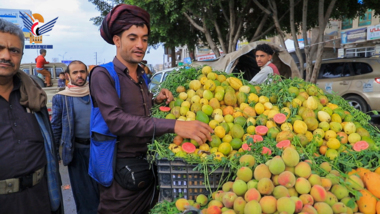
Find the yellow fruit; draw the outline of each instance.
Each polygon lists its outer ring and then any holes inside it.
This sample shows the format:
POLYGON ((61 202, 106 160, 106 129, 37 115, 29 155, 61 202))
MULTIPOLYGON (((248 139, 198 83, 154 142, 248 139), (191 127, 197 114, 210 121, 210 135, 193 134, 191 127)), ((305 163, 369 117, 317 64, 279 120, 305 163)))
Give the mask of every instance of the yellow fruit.
POLYGON ((331 120, 331 117, 330 116, 327 112, 323 111, 319 111, 318 114, 318 120, 321 122, 328 122, 328 124, 331 120))
POLYGON ((214 155, 214 159, 216 160, 220 160, 224 157, 225 157, 223 153, 219 152, 215 152, 214 155))
POLYGON ((323 130, 319 128, 313 131, 313 135, 316 135, 314 136, 320 135, 321 138, 324 138, 325 134, 324 130, 323 130))
POLYGON ((278 113, 280 111, 279 107, 275 105, 273 105, 271 110, 276 110, 278 113))
POLYGON ((191 105, 189 101, 184 101, 183 103, 182 101, 181 107, 185 107, 190 108, 191 105))
POLYGON ((189 119, 190 118, 195 119, 196 116, 194 112, 190 111, 189 110, 186 114, 186 118, 189 119))
POLYGON ((207 74, 207 78, 213 80, 215 80, 217 78, 217 74, 216 74, 212 72, 211 72, 207 74))
POLYGON ((302 101, 296 98, 292 100, 292 104, 293 108, 298 108, 296 107, 302 106, 302 101))
POLYGON ((280 112, 286 115, 287 118, 289 118, 291 114, 291 110, 287 107, 283 107, 280 112))
POLYGON ((251 125, 253 126, 248 126, 247 129, 247 133, 252 135, 255 134, 255 126, 251 125))
POLYGON ((177 120, 182 121, 186 121, 187 118, 183 116, 179 116, 181 117, 177 118, 177 120))
POLYGON ((330 103, 328 103, 327 106, 328 107, 332 110, 333 110, 339 107, 338 105, 330 103))
POLYGON ((182 199, 178 199, 175 204, 177 209, 180 211, 184 211, 186 208, 186 207, 190 205, 188 201, 186 199, 180 198, 182 199))
POLYGON ((219 138, 223 138, 224 137, 226 133, 225 134, 225 130, 222 126, 219 126, 215 127, 214 131, 215 135, 219 137, 219 138))
POLYGON ((262 113, 267 116, 268 116, 270 110, 266 110, 262 113))
POLYGON ((202 69, 202 74, 207 75, 212 72, 212 68, 209 66, 204 66, 202 69))
POLYGON ((281 125, 281 130, 284 131, 293 131, 293 127, 291 123, 286 122, 281 125))
POLYGON ((212 115, 212 117, 215 117, 215 115, 222 115, 223 117, 223 111, 220 109, 214 109, 212 115))
POLYGON ((356 132, 356 127, 354 123, 352 122, 347 122, 344 127, 344 131, 346 134, 350 134, 356 132))
POLYGON ((224 121, 224 117, 221 115, 217 114, 214 116, 214 121, 215 119, 218 123, 222 123, 224 121))
POLYGON ((269 111, 268 115, 268 119, 272 119, 275 115, 279 113, 279 111, 277 110, 273 110, 273 109, 269 111))
POLYGON ((331 138, 336 138, 337 135, 335 131, 329 130, 328 129, 325 133, 325 139, 328 140, 331 138))
POLYGON ((208 151, 210 150, 210 148, 208 144, 205 143, 199 146, 199 150, 208 151))
POLYGON ((225 142, 224 142, 220 144, 218 148, 218 152, 220 152, 224 155, 228 155, 232 150, 232 148, 230 144, 225 142))
POLYGON ((245 108, 249 106, 247 103, 242 103, 240 104, 240 108, 243 112, 245 108))
POLYGON ((268 102, 265 102, 264 104, 264 108, 267 110, 271 110, 273 106, 272 103, 268 102))
POLYGON ((209 126, 213 129, 214 129, 219 125, 218 121, 214 120, 212 120, 209 122, 209 126))
POLYGON ((329 138, 329 141, 328 139, 327 144, 328 148, 333 149, 338 149, 340 147, 340 143, 338 139, 334 138, 329 138))
POLYGON ((208 105, 208 100, 205 98, 201 98, 199 102, 200 102, 201 105, 208 105))
POLYGON ((243 85, 241 80, 235 77, 229 77, 226 81, 228 82, 233 89, 238 90, 239 90, 242 85, 243 85))
POLYGON ((333 149, 328 149, 325 154, 325 156, 329 158, 330 160, 334 160, 339 155, 337 150, 333 149))
POLYGON ((339 114, 334 114, 336 113, 332 114, 331 119, 332 122, 335 122, 342 123, 342 120, 339 114))
POLYGON ((305 122, 300 120, 296 120, 293 125, 294 129, 294 132, 298 134, 304 134, 306 133, 308 128, 306 123, 305 122))
POLYGON ((265 110, 264 105, 260 102, 261 103, 257 103, 254 108, 255 108, 256 113, 258 114, 262 114, 265 110))
POLYGON ((222 82, 226 81, 226 77, 223 75, 218 75, 217 78, 218 81, 222 83, 222 82))
POLYGON ((233 117, 236 118, 242 116, 244 116, 242 112, 241 111, 237 111, 233 113, 233 117))
POLYGON ((252 102, 257 103, 259 99, 259 98, 256 94, 252 93, 250 93, 248 97, 248 102, 251 103, 252 102))
POLYGON ((213 112, 213 108, 209 105, 203 105, 201 109, 207 116, 211 116, 213 112))
POLYGON ((306 101, 306 103, 305 107, 309 108, 313 110, 317 109, 318 105, 318 104, 314 98, 312 97, 314 96, 310 96, 306 101))
POLYGON ((353 145, 354 144, 359 141, 361 140, 361 136, 357 133, 353 133, 349 134, 348 138, 348 142, 353 145))
POLYGON ((265 96, 260 96, 259 99, 259 103, 265 104, 263 103, 269 102, 269 98, 265 96))
POLYGON ((307 138, 308 142, 312 141, 313 137, 313 134, 309 131, 308 130, 305 134, 306 138, 307 138))
POLYGON ((204 85, 204 89, 207 90, 214 91, 216 87, 216 85, 214 81, 212 80, 207 80, 204 85))
POLYGON ((218 147, 215 147, 210 149, 210 153, 213 154, 217 152, 218 152, 218 147))
POLYGON ((250 91, 250 87, 248 86, 242 86, 239 88, 239 92, 242 92, 248 94, 250 91))
POLYGON ((266 125, 268 129, 272 127, 276 127, 276 123, 273 121, 267 121, 266 125))
POLYGON ((223 137, 222 142, 224 142, 228 143, 232 141, 232 136, 228 134, 227 134, 223 137))
POLYGON ((202 77, 200 80, 201 85, 205 85, 205 84, 208 79, 207 77, 202 77))
POLYGON ((225 115, 224 118, 225 122, 228 123, 232 123, 234 121, 234 117, 232 115, 228 114, 229 115, 225 115))
POLYGON ((179 98, 182 100, 186 100, 188 95, 187 94, 186 92, 182 92, 179 94, 179 98))
POLYGON ((248 125, 254 125, 252 126, 256 125, 256 121, 253 117, 249 117, 246 122, 247 122, 248 125), (251 124, 249 124, 250 121, 251 124))
MULTIPOLYGON (((190 81, 189 85, 190 89, 194 90, 195 91, 199 89, 200 87, 201 89, 201 85, 202 85, 200 81, 198 80, 193 80, 191 81, 190 81)), ((207 81, 207 78, 206 79, 207 81)))

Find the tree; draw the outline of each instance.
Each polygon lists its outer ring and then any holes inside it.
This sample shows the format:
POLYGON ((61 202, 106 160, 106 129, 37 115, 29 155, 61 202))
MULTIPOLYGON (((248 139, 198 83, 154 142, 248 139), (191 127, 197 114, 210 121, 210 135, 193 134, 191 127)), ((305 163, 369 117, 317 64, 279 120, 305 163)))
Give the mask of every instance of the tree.
POLYGON ((306 57, 306 80, 315 83, 317 79, 322 61, 322 56, 324 49, 324 32, 330 19, 355 18, 365 13, 369 9, 375 9, 377 14, 380 12, 380 2, 376 0, 366 0, 364 4, 360 4, 357 0, 347 0, 343 1, 331 0, 321 0, 315 1, 303 0, 302 19, 302 33, 304 41, 304 49, 306 57), (309 30, 309 26, 320 29, 316 38, 309 44, 306 31, 309 30), (308 14, 318 14, 318 16, 308 16, 308 14), (314 68, 312 62, 314 57, 315 59, 314 68), (315 17, 317 17, 317 21, 315 21, 315 17))
POLYGON ((194 51, 195 45, 198 41, 198 35, 196 32, 186 20, 183 16, 178 16, 170 11, 163 13, 165 10, 164 6, 160 2, 159 0, 145 1, 125 0, 127 1, 116 0, 111 2, 100 0, 88 0, 96 5, 98 10, 101 12, 100 16, 91 19, 95 25, 100 25, 105 16, 111 11, 114 6, 120 3, 124 3, 138 6, 145 9, 150 14, 151 20, 151 33, 149 37, 149 43, 150 47, 156 48, 160 45, 164 43, 166 48, 170 49, 172 56, 172 67, 176 67, 175 47, 183 45, 187 45, 190 51, 190 52, 194 51))

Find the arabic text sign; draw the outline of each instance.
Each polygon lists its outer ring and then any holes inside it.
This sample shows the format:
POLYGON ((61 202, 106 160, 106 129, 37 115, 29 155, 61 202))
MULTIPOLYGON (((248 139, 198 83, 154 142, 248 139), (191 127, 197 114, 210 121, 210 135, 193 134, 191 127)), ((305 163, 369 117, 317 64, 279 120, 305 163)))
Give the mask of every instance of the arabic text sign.
POLYGON ((371 26, 370 25, 367 29, 367 40, 369 40, 380 39, 380 23, 379 25, 371 26))
POLYGON ((53 45, 25 45, 25 49, 53 49, 53 45))
POLYGON ((361 41, 365 41, 366 39, 367 28, 365 27, 366 28, 361 28, 353 30, 345 31, 346 32, 341 32, 341 43, 343 44, 355 42, 361 41))

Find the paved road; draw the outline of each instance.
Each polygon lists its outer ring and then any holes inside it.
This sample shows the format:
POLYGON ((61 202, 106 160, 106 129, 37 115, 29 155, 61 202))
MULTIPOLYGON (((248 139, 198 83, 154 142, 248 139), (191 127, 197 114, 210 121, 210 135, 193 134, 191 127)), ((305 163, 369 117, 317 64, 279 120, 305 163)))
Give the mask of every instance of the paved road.
POLYGON ((62 182, 62 191, 64 202, 64 213, 67 214, 75 214, 77 213, 76 210, 75 202, 73 196, 71 187, 69 177, 67 166, 63 166, 62 162, 60 165, 60 171, 62 182), (64 187, 69 187, 68 189, 64 187))

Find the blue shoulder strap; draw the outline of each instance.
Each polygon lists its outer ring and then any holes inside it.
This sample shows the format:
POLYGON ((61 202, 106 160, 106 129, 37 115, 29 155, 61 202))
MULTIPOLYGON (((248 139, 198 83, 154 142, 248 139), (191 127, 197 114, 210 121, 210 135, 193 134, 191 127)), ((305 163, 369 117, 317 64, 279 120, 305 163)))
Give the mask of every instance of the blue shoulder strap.
MULTIPOLYGON (((96 181, 102 185, 108 187, 112 184, 113 178, 113 171, 114 162, 116 155, 116 146, 117 136, 110 132, 110 131, 100 112, 99 107, 94 107, 93 100, 91 100, 92 106, 91 112, 90 127, 91 139, 90 149, 89 170, 89 175, 96 181), (95 140, 94 133, 100 134, 109 137, 102 140, 96 139, 95 140)), ((114 68, 114 64, 111 62, 100 66, 106 68, 106 69, 114 80, 115 84, 115 88, 120 99, 120 84, 118 76, 114 68)))
POLYGON ((115 84, 115 88, 118 94, 118 95, 120 99, 120 84, 118 76, 114 68, 114 66, 113 62, 109 62, 109 63, 101 65, 99 66, 106 68, 109 73, 114 80, 115 84))

